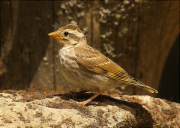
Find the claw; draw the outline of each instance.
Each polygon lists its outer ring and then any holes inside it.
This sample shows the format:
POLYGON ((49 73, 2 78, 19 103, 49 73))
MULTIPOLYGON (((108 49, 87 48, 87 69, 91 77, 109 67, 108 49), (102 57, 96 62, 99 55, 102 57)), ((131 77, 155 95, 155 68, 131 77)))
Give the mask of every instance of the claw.
POLYGON ((88 102, 86 101, 81 102, 73 101, 72 102, 72 103, 76 103, 76 104, 85 106, 88 102))

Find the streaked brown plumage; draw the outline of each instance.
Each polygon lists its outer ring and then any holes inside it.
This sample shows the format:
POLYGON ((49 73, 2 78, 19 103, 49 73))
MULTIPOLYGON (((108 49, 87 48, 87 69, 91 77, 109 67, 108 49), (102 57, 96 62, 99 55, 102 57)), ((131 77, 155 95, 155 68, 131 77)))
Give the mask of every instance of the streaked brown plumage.
POLYGON ((154 89, 144 84, 138 80, 132 77, 122 68, 114 62, 102 54, 98 51, 87 45, 86 37, 84 35, 78 27, 79 26, 73 25, 65 25, 67 26, 61 28, 56 31, 49 34, 49 36, 53 37, 54 38, 60 43, 62 47, 59 52, 60 60, 61 71, 63 75, 66 79, 69 82, 82 90, 84 90, 92 92, 97 92, 96 94, 89 99, 83 102, 78 102, 78 104, 86 105, 88 103, 104 91, 125 85, 131 84, 138 87, 145 89, 150 92, 153 93, 159 93, 154 89))

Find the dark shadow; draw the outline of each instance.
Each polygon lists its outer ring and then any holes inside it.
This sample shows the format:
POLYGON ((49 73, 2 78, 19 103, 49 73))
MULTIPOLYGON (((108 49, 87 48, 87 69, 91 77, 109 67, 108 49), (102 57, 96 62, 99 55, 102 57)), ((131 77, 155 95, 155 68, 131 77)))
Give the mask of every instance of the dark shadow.
POLYGON ((162 75, 160 84, 159 89, 159 93, 157 97, 163 98, 174 102, 180 102, 179 95, 179 36, 178 36, 172 48, 166 61, 162 75))

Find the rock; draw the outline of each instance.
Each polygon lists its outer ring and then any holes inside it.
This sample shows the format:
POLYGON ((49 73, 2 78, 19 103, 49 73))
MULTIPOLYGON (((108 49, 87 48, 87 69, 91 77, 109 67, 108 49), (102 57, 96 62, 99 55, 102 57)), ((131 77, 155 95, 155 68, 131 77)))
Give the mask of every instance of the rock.
MULTIPOLYGON (((98 96, 95 100, 97 104, 90 104, 86 106, 82 106, 72 103, 71 99, 72 95, 63 94, 59 95, 54 92, 48 92, 43 93, 37 92, 15 91, 11 90, 7 90, 0 93, 0 127, 8 128, 27 127, 45 127, 80 128, 101 127, 106 128, 111 127, 116 128, 123 127, 121 128, 137 127, 137 128, 141 127, 145 128, 154 127, 154 128, 159 127, 180 127, 180 104, 161 99, 148 96, 137 95, 135 96, 129 96, 125 95, 112 98, 112 97, 106 95, 102 95, 98 96)), ((72 99, 86 100, 77 96, 72 99)), ((88 94, 83 96, 83 98, 88 97, 93 94, 88 94)))

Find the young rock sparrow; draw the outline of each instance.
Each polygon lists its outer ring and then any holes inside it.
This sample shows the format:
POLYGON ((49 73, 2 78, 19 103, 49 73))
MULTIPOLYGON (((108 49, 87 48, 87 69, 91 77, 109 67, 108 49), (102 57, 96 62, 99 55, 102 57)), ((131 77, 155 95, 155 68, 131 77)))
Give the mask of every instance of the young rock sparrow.
POLYGON ((85 36, 82 32, 78 27, 78 26, 70 24, 60 28, 57 31, 47 34, 58 41, 61 45, 62 46, 59 52, 60 60, 60 68, 63 75, 67 81, 68 81, 75 86, 81 89, 82 90, 84 90, 92 92, 97 92, 97 93, 87 100, 82 102, 77 102, 78 104, 85 105, 91 101, 100 94, 104 91, 106 91, 117 87, 121 87, 122 85, 126 85, 130 84, 144 89, 150 92, 151 93, 158 93, 158 91, 148 86, 136 79, 132 77, 122 68, 117 64, 102 54, 98 51, 87 45, 87 41, 85 36))

